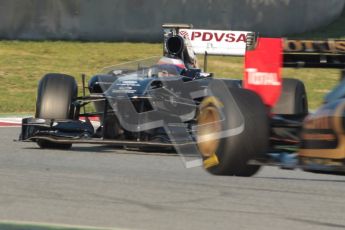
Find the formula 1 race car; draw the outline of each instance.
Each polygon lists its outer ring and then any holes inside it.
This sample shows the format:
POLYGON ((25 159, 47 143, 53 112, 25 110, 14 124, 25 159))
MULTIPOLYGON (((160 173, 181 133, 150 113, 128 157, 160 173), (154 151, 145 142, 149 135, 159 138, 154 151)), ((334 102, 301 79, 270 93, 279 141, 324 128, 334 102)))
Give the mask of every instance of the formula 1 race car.
POLYGON ((99 74, 91 78, 86 88, 84 76, 82 82, 83 95, 79 97, 76 80, 71 76, 60 74, 47 74, 39 82, 35 117, 23 119, 20 140, 36 142, 41 148, 55 148, 68 149, 75 143, 110 144, 130 148, 146 149, 174 149, 185 161, 188 168, 201 163, 208 172, 218 175, 253 176, 262 165, 276 165, 285 168, 301 168, 307 171, 340 174, 345 172, 345 82, 341 81, 339 85, 326 96, 323 106, 314 113, 309 115, 306 90, 302 81, 295 79, 281 78, 281 67, 345 68, 345 41, 311 41, 270 38, 258 38, 255 33, 242 31, 196 30, 187 25, 166 24, 164 28, 163 57, 145 59, 106 68, 99 74), (213 78, 213 73, 207 73, 207 55, 234 55, 245 56, 245 75, 243 80, 213 78), (204 71, 199 68, 195 54, 204 54, 204 71), (100 117, 100 126, 95 128, 88 119, 95 116, 100 117), (94 112, 85 112, 85 105, 94 104, 94 112), (191 156, 199 158, 190 161, 186 160, 191 156), (89 95, 85 94, 85 89, 89 89, 89 95))

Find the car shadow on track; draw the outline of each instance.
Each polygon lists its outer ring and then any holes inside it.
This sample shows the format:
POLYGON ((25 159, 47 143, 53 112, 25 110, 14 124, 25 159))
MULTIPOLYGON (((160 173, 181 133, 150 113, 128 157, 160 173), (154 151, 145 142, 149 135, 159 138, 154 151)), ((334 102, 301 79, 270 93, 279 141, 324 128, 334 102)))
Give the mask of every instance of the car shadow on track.
MULTIPOLYGON (((25 147, 21 149, 25 149, 30 150, 47 151, 53 150, 56 151, 60 151, 67 152, 65 151, 72 152, 107 152, 111 152, 115 150, 117 150, 114 148, 108 148, 104 146, 75 146, 77 147, 72 147, 72 148, 67 150, 61 149, 42 149, 38 147, 25 147)), ((116 149, 118 150, 122 150, 119 148, 116 149)))
MULTIPOLYGON (((172 156, 178 156, 178 155, 175 150, 168 149, 170 150, 164 149, 144 149, 126 148, 118 146, 110 145, 98 145, 92 146, 72 145, 74 146, 70 149, 66 150, 60 149, 54 149, 54 151, 73 152, 89 152, 97 154, 98 153, 108 153, 126 155, 147 155, 172 156)), ((22 149, 24 149, 31 150, 48 151, 51 149, 42 149, 38 147, 26 147, 22 149)))
MULTIPOLYGON (((255 176, 255 178, 265 179, 274 180, 283 180, 300 181, 308 181, 325 182, 332 182, 345 183, 345 176, 343 180, 331 179, 320 179, 304 178, 296 178, 280 177, 269 177, 259 176, 255 176)), ((326 175, 328 175, 327 173, 326 175)))

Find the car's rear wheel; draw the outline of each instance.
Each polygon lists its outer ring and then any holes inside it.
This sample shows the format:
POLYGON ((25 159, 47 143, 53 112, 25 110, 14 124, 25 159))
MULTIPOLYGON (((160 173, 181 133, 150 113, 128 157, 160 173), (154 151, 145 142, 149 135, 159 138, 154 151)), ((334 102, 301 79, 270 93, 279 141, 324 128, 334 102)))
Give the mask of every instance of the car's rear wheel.
POLYGON ((106 139, 116 139, 120 137, 123 132, 118 119, 116 115, 114 114, 109 114, 105 120, 103 126, 103 138, 106 139))
MULTIPOLYGON (((63 74, 57 74, 48 74, 43 77, 39 83, 38 90, 36 105, 36 112, 35 116, 36 118, 64 120, 65 119, 76 119, 77 117, 75 113, 75 107, 72 103, 77 96, 77 84, 74 78, 71 76, 63 74)), ((46 140, 38 140, 37 143, 41 148, 66 149, 71 148, 72 144, 56 143, 51 142, 46 140)))
POLYGON ((281 95, 278 101, 274 107, 273 107, 272 111, 274 114, 285 115, 307 115, 308 113, 308 103, 306 90, 303 82, 297 79, 288 78, 284 78, 283 80, 282 91, 281 95))
POLYGON ((262 156, 267 152, 269 140, 269 127, 266 109, 259 96, 252 92, 244 89, 230 88, 230 93, 233 99, 214 96, 205 98, 201 103, 199 109, 197 132, 198 147, 204 161, 204 166, 210 173, 218 175, 248 176, 252 176, 260 169, 259 165, 248 164, 251 159, 262 156))

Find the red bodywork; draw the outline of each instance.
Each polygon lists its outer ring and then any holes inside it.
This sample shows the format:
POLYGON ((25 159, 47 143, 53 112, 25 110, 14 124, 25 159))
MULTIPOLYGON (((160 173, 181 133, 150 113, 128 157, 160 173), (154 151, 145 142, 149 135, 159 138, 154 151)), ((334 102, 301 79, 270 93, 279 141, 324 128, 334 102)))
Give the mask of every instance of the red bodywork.
POLYGON ((260 95, 264 103, 269 107, 273 107, 278 100, 280 96, 282 88, 282 77, 281 77, 283 46, 283 39, 279 38, 259 38, 257 43, 257 47, 253 50, 246 51, 245 58, 245 68, 243 86, 245 88, 253 91, 260 95))

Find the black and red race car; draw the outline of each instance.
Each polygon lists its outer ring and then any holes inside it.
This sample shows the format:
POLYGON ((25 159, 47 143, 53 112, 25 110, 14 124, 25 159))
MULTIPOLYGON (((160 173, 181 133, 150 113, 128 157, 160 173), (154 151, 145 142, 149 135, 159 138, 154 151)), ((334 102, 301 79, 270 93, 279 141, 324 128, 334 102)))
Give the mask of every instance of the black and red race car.
POLYGON ((285 168, 302 168, 306 171, 340 174, 345 173, 345 81, 341 81, 325 98, 324 104, 315 113, 309 114, 308 109, 307 96, 304 85, 300 80, 281 78, 282 67, 334 68, 345 69, 345 41, 313 41, 270 38, 257 38, 255 33, 243 31, 195 30, 188 25, 164 24, 164 49, 162 57, 146 59, 106 68, 99 74, 91 78, 87 86, 83 77, 83 95, 79 97, 76 80, 70 75, 52 73, 45 75, 39 82, 35 117, 23 119, 20 140, 36 142, 41 148, 59 148, 68 149, 75 143, 112 144, 128 148, 151 149, 174 149, 182 158, 188 168, 202 164, 211 174, 222 175, 250 176, 255 174, 262 165, 276 165, 285 168), (239 80, 214 78, 212 73, 206 73, 208 55, 245 55, 245 71, 243 80, 239 80), (204 54, 204 71, 199 68, 195 54, 204 54), (88 119, 95 116, 100 117, 100 127, 94 127, 88 119), (85 106, 91 103, 95 106, 93 112, 85 112, 85 106), (86 96, 86 88, 90 92, 86 96))

